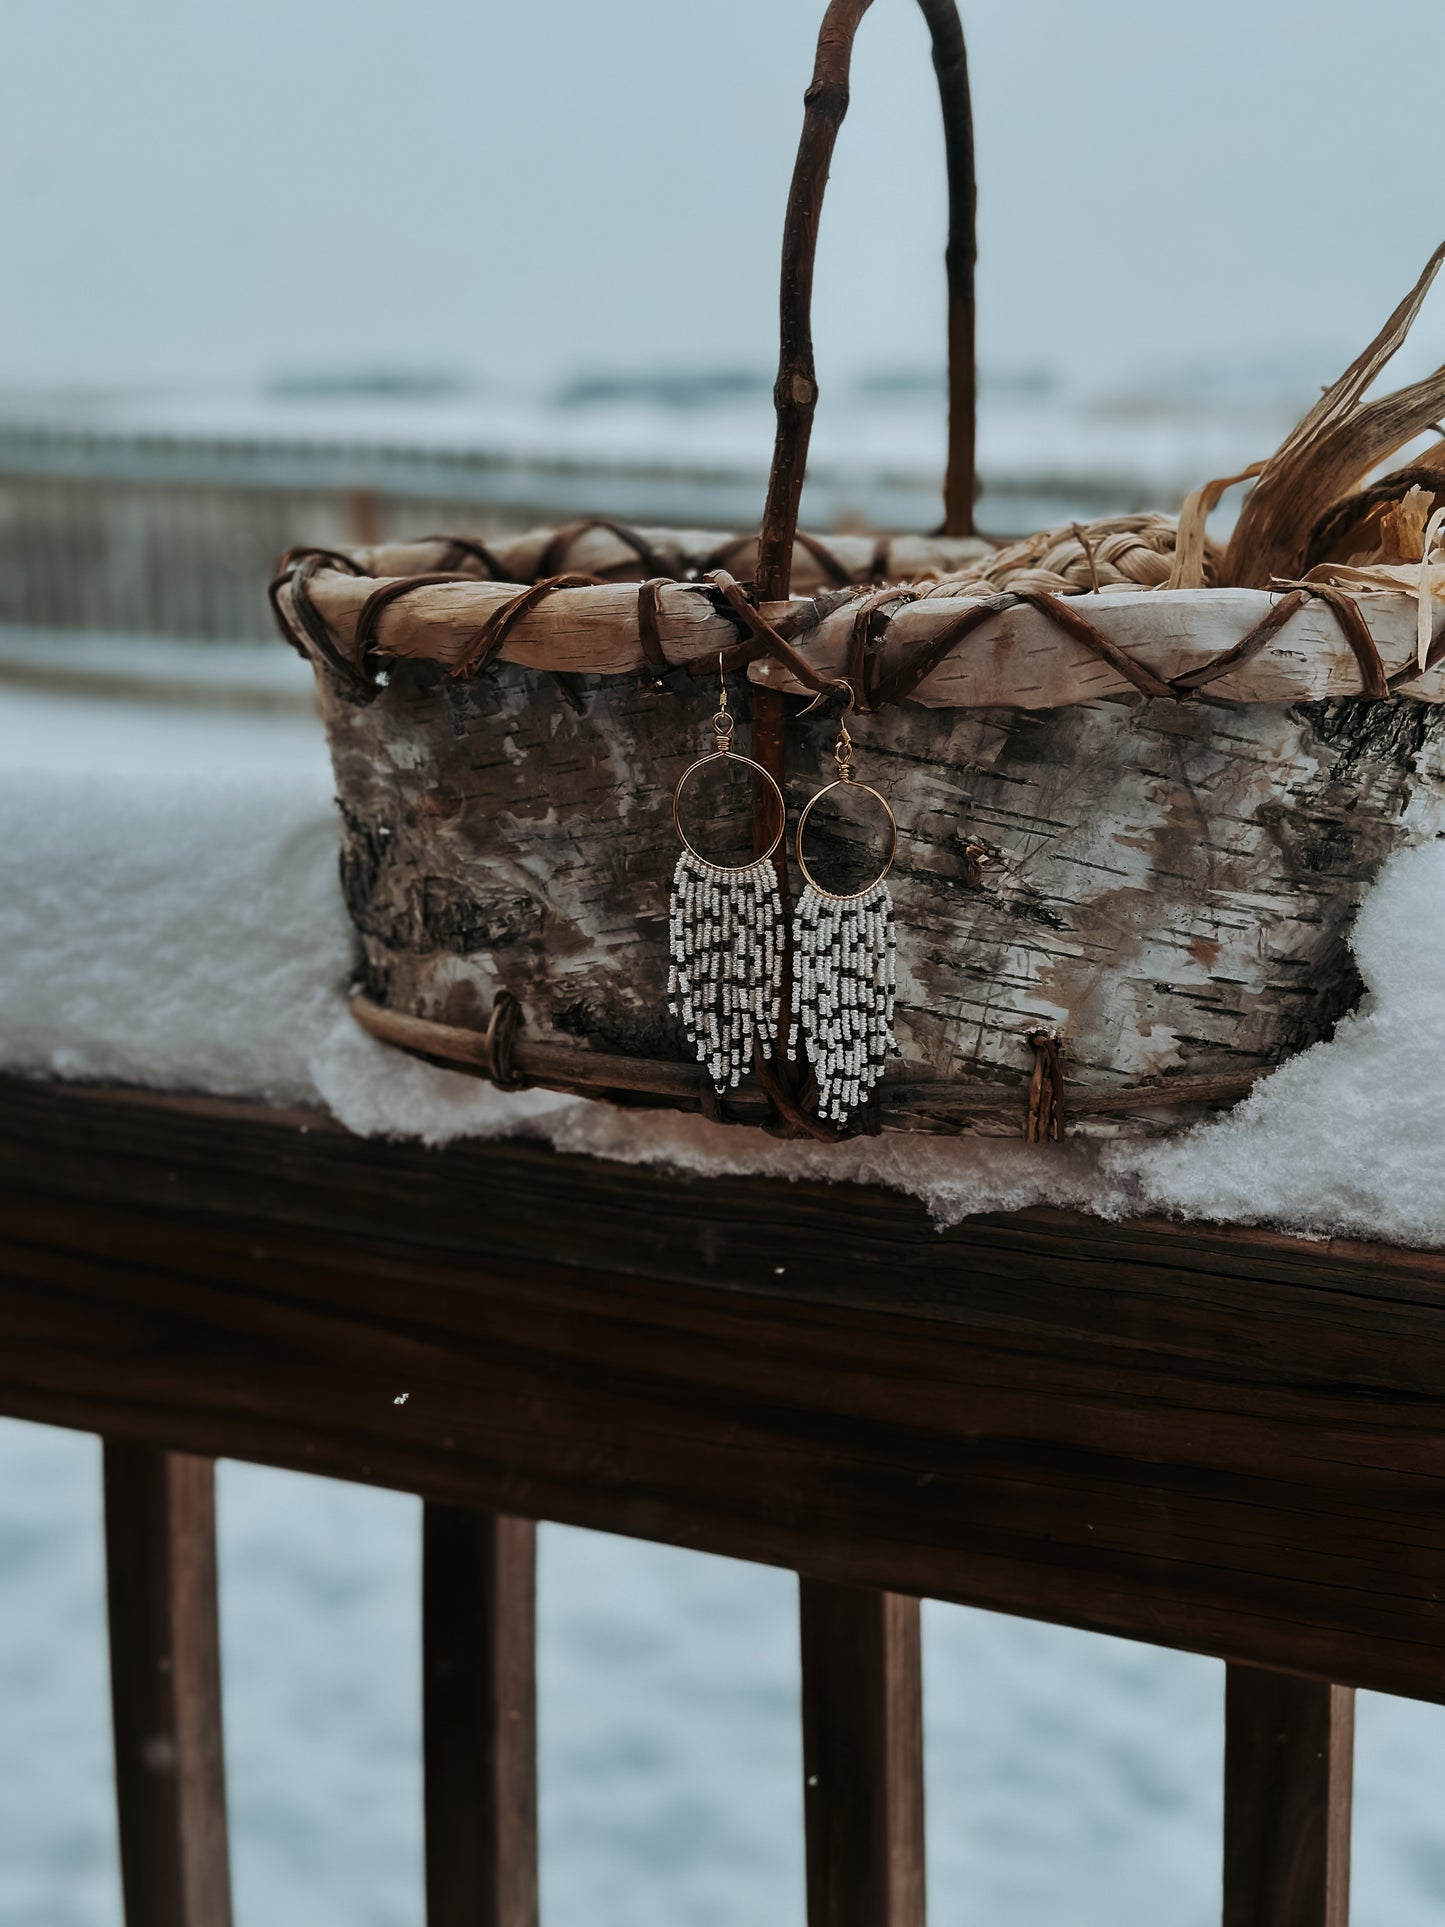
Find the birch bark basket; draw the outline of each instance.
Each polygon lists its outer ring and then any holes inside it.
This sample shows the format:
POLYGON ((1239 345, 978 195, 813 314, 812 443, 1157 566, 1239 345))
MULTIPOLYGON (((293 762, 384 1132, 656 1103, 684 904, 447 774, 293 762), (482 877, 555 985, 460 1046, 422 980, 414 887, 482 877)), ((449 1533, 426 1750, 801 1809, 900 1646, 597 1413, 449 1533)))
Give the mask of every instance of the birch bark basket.
MULTIPOLYGON (((948 179, 949 446, 942 535, 887 539, 801 536, 797 521, 816 394, 810 315, 814 249, 834 141, 847 107, 851 41, 870 0, 828 0, 784 225, 776 444, 757 535, 626 529, 602 519, 520 538, 499 554, 466 537, 289 557, 272 589, 281 628, 316 664, 345 828, 342 869, 372 1029, 425 1054, 499 1073, 486 1025, 519 1002, 536 1076, 630 1100, 717 1108, 666 1002, 673 787, 703 745, 712 692, 682 671, 731 659, 757 724, 749 744, 785 788, 791 819, 829 775, 834 716, 788 711, 839 677, 877 710, 853 724, 860 778, 887 794, 897 819, 898 1063, 863 1127, 1018 1134, 1058 1115, 1052 1037, 1062 1035, 1072 1129, 1101 1133, 1165 1129, 1243 1092, 1260 1072, 1326 1035, 1361 994, 1346 940, 1359 900, 1392 852, 1445 831, 1445 638, 1430 639, 1428 564, 1415 539, 1445 487, 1445 441, 1383 482, 1365 479, 1445 410, 1445 369, 1382 399, 1366 393, 1409 329, 1445 248, 1371 343, 1266 463, 1223 554, 1208 543, 1204 519, 1229 482, 1205 484, 1179 518, 1134 517, 996 547, 974 536, 973 149, 964 40, 953 0, 922 0, 944 117, 948 179), (1420 658, 1408 572, 1427 577, 1420 658)), ((753 1086, 722 1114, 810 1130, 805 1091, 753 1086)), ((873 874, 839 825, 829 854, 873 874)))
MULTIPOLYGON (((1199 1113, 1172 1100, 1199 1079, 1238 1080, 1325 1036, 1360 994, 1346 938, 1359 898, 1394 849, 1445 832, 1445 723, 1434 701, 1357 699, 1358 669, 1325 610, 1310 608, 1247 668, 1252 688, 1277 699, 1145 700, 1055 631, 1027 649, 1029 609, 1004 612, 1014 645, 993 647, 985 628, 963 662, 945 664, 908 702, 853 724, 862 774, 888 794, 901 826, 896 870, 901 1064, 889 1074, 884 1117, 890 1128, 1017 1133, 1034 1028, 1062 1031, 1078 1132, 1154 1131, 1199 1113)), ((362 986, 378 1005, 434 1021, 479 1028, 502 989, 520 1000, 529 1038, 683 1066, 690 1054, 666 1006, 668 888, 677 850, 670 803, 677 777, 702 745, 711 691, 690 677, 643 684, 640 649, 605 675, 576 672, 581 613, 559 609, 553 647, 520 625, 504 656, 547 651, 567 676, 503 659, 474 681, 452 681, 441 664, 396 656, 381 694, 359 706, 328 676, 320 681, 344 824, 343 883, 362 946, 362 986)), ((1132 619, 1151 612, 1155 667, 1200 661, 1240 635, 1262 594, 1117 597, 1132 619)), ((826 776, 835 722, 819 714, 788 729, 784 783, 792 817, 826 776)), ((1364 598, 1388 669, 1404 663, 1414 643, 1412 598, 1364 598)), ((701 596, 678 588, 696 633, 679 621, 668 648, 702 657, 725 627, 701 596)), ((423 590, 394 610, 444 644, 423 590)), ((840 643, 822 624, 805 650, 829 667, 840 643)), ((948 620, 948 597, 908 609, 914 626, 948 620)), ((318 597, 341 630, 347 614, 318 577, 318 597)), ((542 610, 619 592, 563 591, 542 610)), ((780 680, 767 661, 752 676, 780 680)))

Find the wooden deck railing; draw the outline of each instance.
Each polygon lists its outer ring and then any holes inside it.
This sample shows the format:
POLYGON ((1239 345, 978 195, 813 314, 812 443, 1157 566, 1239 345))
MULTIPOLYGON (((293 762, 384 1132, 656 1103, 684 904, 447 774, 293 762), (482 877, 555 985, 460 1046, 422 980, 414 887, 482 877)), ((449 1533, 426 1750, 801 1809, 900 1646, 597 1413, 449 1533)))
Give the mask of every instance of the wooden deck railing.
POLYGON ((514 512, 504 502, 487 507, 465 494, 385 496, 367 487, 234 477, 219 463, 215 472, 148 475, 139 461, 139 473, 84 473, 84 450, 75 456, 74 471, 6 472, 4 434, 0 431, 0 625, 30 630, 177 638, 190 641, 277 640, 264 589, 280 553, 296 542, 328 546, 455 527, 494 535, 548 520, 525 506, 514 512))
MULTIPOLYGON (((203 438, 22 431, 0 420, 0 624, 34 629, 224 640, 276 638, 264 590, 280 554, 294 545, 343 546, 445 530, 489 536, 564 523, 581 514, 606 514, 633 522, 722 529, 755 527, 765 481, 765 464, 684 457, 672 462, 556 458, 298 445, 278 440, 209 442, 203 438)), ((876 474, 815 479, 808 507, 821 527, 864 516, 878 528, 927 527, 936 519, 936 485, 927 474, 911 483, 890 464, 873 464, 876 474)), ((1092 485, 1085 475, 1070 482, 1061 501, 1029 492, 998 505, 1003 526, 1118 502, 1121 486, 1109 476, 1092 485)))
POLYGON ((227 1103, 0 1083, 0 1412, 100 1432, 105 1452, 117 1783, 129 1927, 225 1927, 229 1910, 211 1459, 221 1454, 398 1488, 422 1495, 427 1904, 430 1927, 526 1927, 537 1918, 533 1519, 559 1520, 791 1567, 799 1573, 809 1927, 919 1927, 924 1915, 922 1721, 918 1597, 932 1596, 1212 1654, 1226 1660, 1224 1927, 1344 1927, 1347 1906, 1353 1686, 1445 1700, 1445 1532, 1438 1509, 1445 1372, 1445 1257, 1159 1222, 1111 1225, 1048 1211, 978 1219, 938 1234, 913 1202, 880 1191, 727 1179, 696 1183, 506 1143, 428 1151, 352 1138, 325 1121, 227 1103))

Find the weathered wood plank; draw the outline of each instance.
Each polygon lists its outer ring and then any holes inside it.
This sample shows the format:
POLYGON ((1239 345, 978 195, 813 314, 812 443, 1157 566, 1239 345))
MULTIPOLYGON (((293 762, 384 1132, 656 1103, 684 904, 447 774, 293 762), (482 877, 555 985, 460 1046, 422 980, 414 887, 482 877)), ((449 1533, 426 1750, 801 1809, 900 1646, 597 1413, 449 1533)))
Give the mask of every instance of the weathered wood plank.
POLYGON ((1439 1384, 1445 1379, 1445 1257, 1188 1225, 1110 1225, 1049 1211, 970 1221, 940 1235, 914 1201, 874 1189, 737 1179, 701 1182, 503 1143, 426 1152, 243 1106, 0 1084, 0 1411, 125 1437, 378 1482, 449 1503, 586 1525, 778 1564, 814 1578, 956 1600, 1388 1691, 1445 1699, 1445 1529, 1440 1508, 1439 1384))
POLYGON ((804 1581, 799 1582, 809 1927, 925 1927, 925 1856, 920 1614, 918 1600, 874 1590, 804 1581))
POLYGON ((1348 1688, 1233 1664, 1227 1668, 1223 1927, 1348 1927, 1354 1717, 1354 1692, 1348 1688))
POLYGON ((123 1890, 128 1927, 228 1927, 231 1919, 218 1625, 213 1464, 211 1460, 111 1438, 104 1447, 105 1515, 116 1780, 123 1890))
POLYGON ((423 1662, 427 1927, 536 1927, 538 1898, 535 1673, 535 1523, 432 1502, 423 1508, 423 1662))

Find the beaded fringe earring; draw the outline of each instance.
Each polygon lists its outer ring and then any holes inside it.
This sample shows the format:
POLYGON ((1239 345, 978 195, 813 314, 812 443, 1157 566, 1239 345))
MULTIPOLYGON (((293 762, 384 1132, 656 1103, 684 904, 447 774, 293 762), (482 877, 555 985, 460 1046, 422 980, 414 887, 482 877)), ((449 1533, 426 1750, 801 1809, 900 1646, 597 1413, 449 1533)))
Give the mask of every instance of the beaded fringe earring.
POLYGON ((770 1058, 777 1043, 784 953, 781 900, 772 858, 784 834, 785 812, 782 794, 772 776, 754 760, 732 749, 733 722, 719 658, 720 706, 712 719, 715 747, 684 770, 674 794, 672 819, 683 850, 675 868, 669 918, 670 966, 668 983, 669 1011, 681 1019, 686 1034, 719 1094, 737 1085, 751 1064, 754 1046, 770 1058), (706 860, 691 844, 682 826, 681 804, 685 785, 698 771, 719 760, 746 766, 767 784, 777 805, 778 829, 767 850, 744 866, 722 866, 706 860))
POLYGON ((898 1052, 893 1033, 896 973, 896 942, 891 894, 885 880, 896 854, 897 826, 891 807, 877 790, 854 781, 851 740, 843 721, 834 751, 837 775, 808 801, 797 823, 796 856, 805 886, 795 912, 793 927, 794 967, 789 1053, 796 1056, 800 1035, 818 1083, 818 1115, 840 1126, 866 1099, 881 1076, 888 1054, 898 1052), (807 864, 802 842, 809 815, 825 795, 840 787, 874 798, 887 816, 890 840, 887 857, 877 878, 861 892, 839 895, 819 886, 807 864))

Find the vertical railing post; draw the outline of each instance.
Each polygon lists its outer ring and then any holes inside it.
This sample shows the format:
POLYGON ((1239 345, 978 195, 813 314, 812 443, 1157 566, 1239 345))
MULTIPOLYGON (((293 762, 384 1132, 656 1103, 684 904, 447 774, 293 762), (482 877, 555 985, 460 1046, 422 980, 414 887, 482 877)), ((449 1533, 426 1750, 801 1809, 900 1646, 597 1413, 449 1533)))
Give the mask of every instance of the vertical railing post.
POLYGON ((534 1522, 429 1502, 423 1509, 423 1670, 427 1927, 536 1927, 538 1907, 535 1681, 535 1527, 534 1522))
POLYGON ((229 1927, 231 1916, 219 1649, 213 1464, 210 1460, 129 1443, 107 1442, 103 1450, 110 1649, 117 1800, 125 1916, 129 1927, 229 1927))
POLYGON ((800 1589, 808 1927, 924 1927, 925 1895, 920 1608, 916 1598, 802 1579, 800 1589))
POLYGON ((1245 1666, 1227 1666, 1223 1927, 1348 1927, 1354 1714, 1354 1690, 1245 1666))

